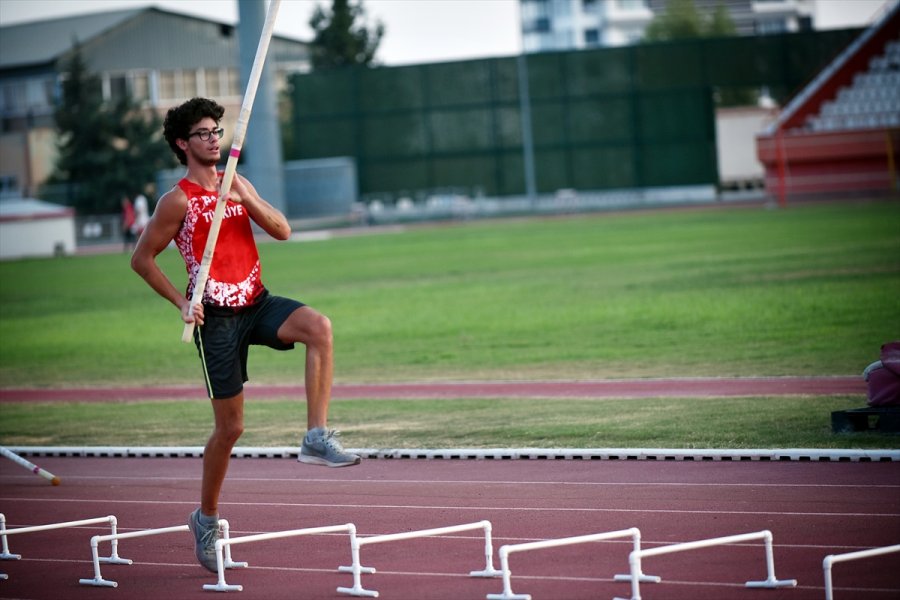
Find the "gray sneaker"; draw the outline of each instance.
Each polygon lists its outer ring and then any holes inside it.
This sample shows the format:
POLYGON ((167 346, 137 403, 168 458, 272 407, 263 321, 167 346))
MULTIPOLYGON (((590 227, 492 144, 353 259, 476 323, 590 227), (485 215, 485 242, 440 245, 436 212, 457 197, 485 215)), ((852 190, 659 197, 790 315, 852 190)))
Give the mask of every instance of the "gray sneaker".
POLYGON ((335 467, 352 466, 360 463, 360 456, 346 452, 338 438, 340 434, 334 430, 326 430, 322 428, 315 428, 308 431, 302 442, 298 460, 303 463, 335 467))
POLYGON ((196 557, 201 566, 212 572, 218 572, 215 548, 215 541, 220 538, 220 530, 217 522, 211 525, 205 525, 200 520, 200 510, 199 508, 190 514, 188 522, 189 529, 193 533, 196 542, 195 549, 196 557))

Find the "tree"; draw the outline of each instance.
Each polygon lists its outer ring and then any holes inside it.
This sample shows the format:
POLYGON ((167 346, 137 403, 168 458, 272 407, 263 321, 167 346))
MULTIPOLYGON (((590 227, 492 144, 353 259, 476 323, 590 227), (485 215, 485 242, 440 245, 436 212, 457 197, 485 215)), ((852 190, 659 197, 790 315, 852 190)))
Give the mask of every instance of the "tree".
MULTIPOLYGON (((697 8, 693 0, 668 0, 665 12, 655 17, 645 30, 644 41, 659 41, 680 40, 705 37, 724 37, 737 35, 736 26, 727 9, 722 3, 718 4, 709 18, 704 18, 697 8)), ((756 104, 758 92, 755 88, 739 87, 724 87, 715 89, 715 101, 717 106, 739 106, 756 104)))
POLYGON ((371 30, 365 23, 365 10, 362 5, 362 0, 354 4, 347 0, 333 0, 330 14, 326 13, 318 4, 309 23, 315 33, 310 49, 313 69, 354 65, 372 65, 385 29, 384 24, 378 21, 371 30))
POLYGON ((158 170, 176 167, 177 163, 167 143, 162 135, 162 122, 155 112, 148 117, 128 95, 112 106, 108 113, 112 121, 112 143, 115 150, 105 184, 112 190, 120 190, 131 197, 144 192, 147 184, 155 181, 158 170))
POLYGON ((118 212, 122 195, 132 196, 143 192, 147 184, 153 182, 159 169, 175 166, 174 160, 161 134, 161 123, 155 115, 147 118, 128 96, 111 106, 103 101, 100 78, 89 71, 77 43, 63 71, 62 93, 54 115, 57 127, 59 156, 49 183, 65 183, 68 189, 67 202, 83 214, 98 214, 118 212))
POLYGON ((644 39, 648 41, 660 41, 695 38, 704 36, 707 31, 706 23, 692 0, 668 0, 665 11, 654 18, 645 30, 644 39))
POLYGON ((710 37, 725 37, 737 35, 737 28, 727 9, 723 4, 719 3, 714 10, 707 25, 707 31, 710 37))
POLYGON ((737 35, 737 30, 728 10, 722 3, 718 3, 709 18, 705 18, 700 12, 693 0, 668 0, 665 11, 661 14, 657 15, 645 29, 644 41, 661 41, 685 39, 704 37, 716 37, 737 35))

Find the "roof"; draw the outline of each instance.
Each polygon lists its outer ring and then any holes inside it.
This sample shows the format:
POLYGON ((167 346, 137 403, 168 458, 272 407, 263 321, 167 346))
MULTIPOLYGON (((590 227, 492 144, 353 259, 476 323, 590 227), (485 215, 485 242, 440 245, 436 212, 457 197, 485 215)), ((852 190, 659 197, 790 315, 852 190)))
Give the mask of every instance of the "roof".
POLYGON ((0 69, 44 64, 52 62, 70 50, 75 40, 83 42, 99 35, 134 17, 147 9, 131 9, 127 10, 88 14, 12 25, 0 28, 0 69))
MULTIPOLYGON (((235 23, 228 23, 165 10, 152 6, 146 6, 141 8, 115 11, 93 13, 24 23, 0 27, 0 70, 38 66, 52 64, 72 50, 73 42, 77 40, 83 45, 104 35, 117 30, 130 21, 148 13, 184 19, 204 23, 235 27, 235 23)), ((302 44, 306 42, 282 35, 274 35, 272 39, 302 44)))
POLYGON ((0 222, 37 219, 53 217, 62 217, 74 215, 74 210, 70 207, 55 204, 32 198, 11 198, 0 200, 0 222))

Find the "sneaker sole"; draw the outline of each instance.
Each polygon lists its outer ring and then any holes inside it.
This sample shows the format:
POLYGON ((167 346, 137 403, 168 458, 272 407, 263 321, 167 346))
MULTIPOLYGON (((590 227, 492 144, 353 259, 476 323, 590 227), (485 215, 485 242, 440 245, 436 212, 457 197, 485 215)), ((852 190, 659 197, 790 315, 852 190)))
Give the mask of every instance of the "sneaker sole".
POLYGON ((353 461, 341 462, 331 462, 319 457, 300 454, 298 457, 298 461, 306 464, 325 466, 333 468, 351 466, 356 465, 360 463, 360 459, 358 458, 353 461))

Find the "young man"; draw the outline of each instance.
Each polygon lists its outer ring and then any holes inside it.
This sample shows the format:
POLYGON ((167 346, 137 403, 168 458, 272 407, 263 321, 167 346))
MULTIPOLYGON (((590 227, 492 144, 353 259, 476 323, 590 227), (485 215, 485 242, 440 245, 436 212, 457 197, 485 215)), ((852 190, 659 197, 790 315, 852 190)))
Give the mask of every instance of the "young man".
POLYGON ((202 303, 191 310, 190 299, 206 243, 222 175, 216 167, 221 155, 220 142, 223 132, 219 125, 225 109, 211 99, 195 98, 169 110, 164 123, 164 136, 181 163, 188 167, 184 178, 161 198, 132 255, 131 267, 160 295, 180 310, 183 322, 196 324, 194 338, 199 352, 214 413, 214 428, 204 450, 200 507, 189 516, 189 526, 195 537, 198 562, 211 571, 216 572, 215 542, 218 536, 218 500, 233 448, 243 430, 243 385, 247 380, 248 345, 265 345, 278 350, 289 350, 298 342, 306 345, 305 386, 307 397, 307 432, 301 444, 300 462, 336 467, 359 464, 361 457, 344 451, 334 432, 327 429, 327 413, 331 394, 333 362, 332 331, 329 319, 303 303, 269 294, 261 281, 261 267, 251 227, 250 219, 277 240, 287 240, 292 230, 284 215, 260 197, 249 181, 237 174, 227 195, 228 202, 202 303), (178 291, 157 264, 156 258, 173 240, 185 261, 189 279, 186 294, 178 291))

